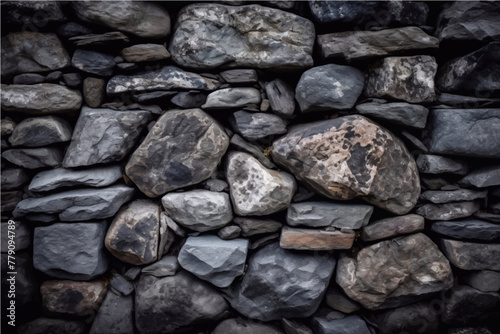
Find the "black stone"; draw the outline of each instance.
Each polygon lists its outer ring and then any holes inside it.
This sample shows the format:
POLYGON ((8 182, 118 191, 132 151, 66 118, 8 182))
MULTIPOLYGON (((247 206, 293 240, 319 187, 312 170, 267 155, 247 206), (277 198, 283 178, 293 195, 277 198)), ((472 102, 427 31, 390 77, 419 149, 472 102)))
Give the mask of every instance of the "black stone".
POLYGON ((72 66, 85 72, 100 76, 111 76, 113 73, 113 69, 115 66, 114 57, 110 55, 103 53, 95 51, 81 49, 77 49, 74 53, 71 62, 72 66))
POLYGON ((19 84, 28 85, 32 84, 43 83, 46 79, 44 75, 33 73, 24 73, 22 74, 16 75, 13 79, 13 84, 19 84))
POLYGON ((496 241, 500 240, 500 225, 479 220, 469 219, 470 220, 456 221, 444 221, 436 222, 432 224, 431 230, 439 234, 449 237, 459 239, 466 239, 492 241, 496 241))
POLYGON ((57 28, 57 33, 61 36, 65 38, 68 38, 81 35, 91 34, 92 30, 78 23, 74 22, 69 22, 62 25, 57 28))
POLYGON ((171 102, 179 107, 187 109, 192 108, 200 108, 206 101, 208 94, 200 92, 178 92, 171 100, 171 102))

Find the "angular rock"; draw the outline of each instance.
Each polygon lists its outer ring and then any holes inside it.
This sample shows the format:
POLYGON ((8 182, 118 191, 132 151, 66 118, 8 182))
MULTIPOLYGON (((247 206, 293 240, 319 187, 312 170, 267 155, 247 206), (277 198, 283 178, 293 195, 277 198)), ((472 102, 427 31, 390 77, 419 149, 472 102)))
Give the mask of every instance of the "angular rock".
POLYGON ((442 156, 429 154, 420 154, 416 161, 419 171, 423 173, 429 174, 433 174, 450 173, 460 175, 466 175, 469 168, 467 162, 442 156))
POLYGON ((83 107, 74 130, 72 140, 67 150, 63 163, 63 167, 75 167, 120 161, 128 155, 134 146, 142 131, 151 119, 151 113, 143 110, 118 111, 110 109, 95 109, 83 107))
POLYGON ((315 37, 314 25, 309 20, 287 12, 258 5, 236 6, 228 6, 217 4, 193 4, 185 7, 179 12, 175 31, 172 37, 169 48, 174 62, 184 67, 200 69, 210 69, 218 67, 241 67, 269 69, 299 69, 312 66, 313 60, 311 56, 315 37), (215 31, 212 27, 219 27, 215 31))
POLYGON ((286 82, 280 78, 276 78, 276 79, 266 84, 265 88, 267 96, 268 97, 271 109, 277 114, 282 117, 289 118, 293 115, 296 107, 295 98, 295 93, 292 87, 286 82))
POLYGON ((431 190, 423 192, 421 195, 422 198, 427 200, 433 203, 437 204, 462 201, 470 201, 482 198, 486 198, 487 194, 486 190, 482 191, 466 189, 456 189, 458 190, 446 191, 435 191, 431 190))
POLYGON ((229 120, 232 125, 234 130, 240 134, 246 139, 252 141, 263 139, 267 137, 282 134, 287 132, 287 125, 285 121, 276 115, 265 113, 251 113, 241 110, 232 114, 229 120))
POLYGON ((426 204, 420 207, 416 211, 416 213, 430 220, 451 220, 461 218, 469 217, 480 209, 480 203, 477 199, 476 201, 456 202, 452 203, 440 204, 426 204))
POLYGON ((114 31, 116 32, 109 32, 101 34, 87 34, 71 37, 68 39, 73 42, 74 42, 76 46, 82 46, 95 47, 97 46, 102 47, 102 46, 110 48, 120 46, 125 43, 129 43, 129 38, 121 32, 114 31))
POLYGON ((428 302, 421 302, 385 311, 376 315, 375 320, 381 333, 388 334, 400 334, 403 329, 407 333, 420 333, 437 334, 439 327, 439 314, 430 306, 428 302))
POLYGON ((20 334, 43 334, 47 333, 60 334, 85 334, 87 330, 85 323, 82 321, 75 320, 57 319, 51 318, 41 317, 20 326, 19 331, 20 334))
POLYGON ((321 227, 333 226, 339 228, 358 229, 368 224, 370 218, 373 212, 373 207, 369 205, 355 204, 345 204, 329 202, 302 202, 291 204, 288 208, 286 221, 289 225, 294 226, 321 227))
POLYGON ((153 61, 162 60, 170 58, 170 54, 164 46, 160 44, 137 44, 132 46, 122 49, 121 54, 127 62, 136 62, 153 61))
POLYGON ((436 34, 441 41, 468 41, 475 40, 479 41, 500 40, 500 28, 497 23, 500 21, 500 8, 498 3, 492 2, 454 2, 446 8, 442 10, 438 19, 436 34))
POLYGON ((488 98, 488 94, 483 97, 473 97, 461 95, 445 93, 438 94, 438 102, 445 105, 452 106, 456 108, 479 108, 491 105, 492 104, 497 104, 500 100, 500 99, 496 98, 488 98))
POLYGON ((360 309, 359 305, 347 297, 342 293, 340 289, 335 286, 330 286, 325 296, 325 300, 327 305, 333 309, 345 313, 351 313, 356 311, 360 309))
POLYGON ((241 233, 242 229, 238 226, 226 226, 219 230, 218 235, 221 239, 226 240, 231 240, 239 237, 241 233))
POLYGON ((280 239, 280 247, 285 249, 308 250, 320 251, 327 250, 350 249, 353 244, 355 236, 354 232, 329 231, 306 229, 283 227, 280 239))
POLYGON ((19 202, 23 199, 24 192, 22 191, 2 191, 1 194, 1 212, 10 212, 14 210, 19 202))
POLYGON ((170 276, 159 279, 153 276, 142 275, 137 285, 135 304, 135 325, 138 333, 177 333, 181 331, 187 331, 197 325, 208 325, 217 321, 223 317, 228 309, 228 305, 222 296, 211 286, 184 271, 180 271, 174 276, 170 276))
POLYGON ((38 72, 47 72, 62 69, 70 65, 70 59, 66 51, 55 34, 50 34, 28 31, 10 33, 1 39, 2 56, 1 62, 2 72, 2 77, 21 73, 38 72))
POLYGON ((52 315, 83 317, 89 316, 95 314, 102 302, 106 294, 107 290, 104 280, 99 280, 88 282, 80 282, 65 280, 52 280, 43 282, 40 289, 42 296, 42 306, 45 311, 52 315))
POLYGON ((89 334, 121 334, 134 333, 133 316, 133 312, 134 304, 132 296, 119 296, 109 290, 101 305, 92 324, 89 334))
POLYGON ((475 324, 484 324, 485 320, 497 319, 500 314, 500 293, 482 292, 467 286, 459 285, 452 288, 447 296, 447 297, 441 317, 442 322, 446 324, 452 324, 453 326, 475 324))
POLYGON ((295 89, 295 97, 299 105, 302 112, 318 111, 336 109, 349 109, 353 107, 363 89, 365 79, 363 73, 354 67, 331 64, 311 68, 303 73, 295 89))
POLYGON ((365 322, 360 316, 354 315, 355 316, 350 316, 343 319, 334 320, 330 320, 319 318, 314 318, 312 322, 313 326, 314 333, 323 334, 346 334, 350 333, 369 334, 371 333, 367 326, 365 322))
POLYGON ((159 205, 151 201, 147 200, 138 199, 126 206, 117 214, 107 232, 105 240, 105 246, 112 255, 124 262, 136 265, 141 265, 151 263, 157 260, 157 255, 159 239, 159 231, 160 209, 159 205))
POLYGON ((266 168, 256 159, 247 153, 237 152, 231 152, 228 156, 226 170, 227 178, 230 188, 230 193, 235 213, 241 216, 245 216, 254 215, 259 216, 271 214, 285 209, 290 203, 296 188, 296 182, 293 176, 285 172, 271 170, 266 168))
POLYGON ((283 334, 283 332, 275 327, 269 324, 260 323, 245 319, 241 318, 233 318, 222 321, 210 334, 225 334, 229 333, 248 334, 260 333, 261 334, 283 334))
POLYGON ((330 281, 336 262, 334 256, 325 254, 315 255, 308 253, 291 251, 280 248, 277 242, 260 249, 250 258, 247 271, 241 283, 236 289, 233 296, 229 299, 232 307, 245 316, 254 319, 265 321, 275 320, 285 317, 307 317, 314 313, 318 307, 330 281))
POLYGON ((19 203, 13 213, 15 218, 26 217, 31 220, 36 219, 37 214, 45 215, 52 214, 50 221, 58 220, 63 221, 83 221, 95 219, 102 219, 112 217, 124 203, 131 199, 134 193, 135 189, 122 185, 115 185, 105 188, 97 189, 89 188, 77 189, 49 195, 38 198, 29 198, 25 199, 19 203))
POLYGON ((110 281, 111 289, 113 292, 123 296, 128 296, 134 291, 134 287, 133 284, 128 281, 122 276, 118 274, 114 273, 116 274, 113 274, 110 281))
POLYGON ((424 145, 420 139, 411 134, 405 130, 404 129, 401 133, 401 135, 409 141, 413 146, 415 148, 425 153, 427 153, 429 152, 428 148, 424 145))
POLYGON ((151 38, 158 39, 165 38, 169 35, 171 22, 169 14, 163 7, 156 3, 144 2, 114 1, 115 2, 99 1, 78 1, 71 4, 75 13, 82 21, 102 25, 112 29, 117 29, 144 38, 151 38))
POLYGON ((460 94, 475 96, 497 97, 500 93, 500 83, 496 79, 500 73, 500 65, 497 61, 500 54, 500 42, 493 42, 478 50, 461 57, 453 59, 440 66, 439 71, 436 77, 436 85, 441 92, 460 94))
POLYGON ((212 235, 204 235, 196 237, 189 237, 179 252, 178 260, 180 265, 185 269, 201 279, 209 282, 218 287, 225 288, 232 284, 235 278, 243 274, 249 245, 249 240, 243 239, 223 240, 216 236, 212 235))
POLYGON ((176 256, 164 256, 163 258, 152 264, 142 269, 142 273, 145 274, 152 275, 156 277, 160 277, 173 276, 179 271, 180 267, 178 260, 176 256))
POLYGON ((493 271, 487 270, 477 271, 469 272, 462 277, 467 284, 474 288, 483 292, 498 292, 500 289, 500 272, 493 271))
POLYGON ((240 108, 250 104, 260 104, 261 100, 261 96, 259 90, 252 88, 224 88, 211 93, 208 96, 206 102, 201 108, 210 110, 214 109, 225 109, 240 108))
POLYGON ((63 74, 63 78, 64 82, 68 87, 75 88, 81 85, 83 80, 82 79, 82 75, 81 77, 80 73, 65 73, 67 74, 63 74))
POLYGON ((281 324, 284 329, 286 334, 313 334, 312 330, 303 324, 296 321, 284 318, 281 319, 281 324))
POLYGON ((44 83, 33 85, 2 85, 1 90, 1 104, 3 111, 7 111, 39 115, 55 113, 66 113, 80 110, 82 99, 81 94, 77 91, 71 90, 61 85, 44 83))
POLYGON ((3 152, 1 157, 18 166, 29 169, 33 169, 45 167, 55 167, 61 164, 63 157, 63 149, 56 147, 46 147, 42 148, 22 149, 11 149, 3 152))
POLYGON ((459 184, 463 186, 472 186, 482 188, 500 185, 500 165, 492 165, 488 166, 482 167, 476 169, 472 171, 465 177, 458 181, 459 184))
POLYGON ((106 82, 104 79, 88 77, 83 80, 83 93, 84 99, 88 106, 92 108, 99 108, 103 102, 105 97, 105 92, 106 82))
POLYGON ((26 118, 17 125, 9 139, 12 146, 17 146, 38 147, 71 140, 72 128, 69 122, 59 117, 53 116, 42 116, 44 117, 26 118))
POLYGON ((387 57, 374 63, 368 71, 364 94, 369 97, 392 98, 390 99, 402 100, 411 103, 424 103, 434 101, 436 97, 434 83, 434 79, 437 69, 437 64, 435 58, 427 55, 422 56, 400 57, 387 57))
POLYGON ((489 270, 500 271, 500 263, 498 259, 500 255, 500 244, 488 244, 476 243, 444 239, 443 239, 441 243, 443 252, 452 264, 458 268, 465 270, 489 270))
POLYGON ((227 83, 234 84, 254 84, 258 82, 258 76, 256 71, 252 69, 236 69, 234 70, 229 70, 221 72, 220 75, 227 83))
POLYGON ((343 200, 359 197, 370 203, 400 215, 409 212, 417 202, 420 189, 419 178, 415 162, 401 141, 389 132, 362 116, 353 115, 304 125, 292 130, 284 137, 273 143, 272 157, 275 162, 290 171, 299 179, 319 193, 329 198, 343 200))
POLYGON ((46 80, 46 77, 43 75, 32 73, 24 73, 15 76, 12 81, 13 84, 20 85, 26 85, 42 83, 46 80))
POLYGON ((218 229, 228 224, 233 218, 230 200, 228 194, 219 192, 215 192, 204 190, 193 190, 180 193, 170 193, 162 197, 162 204, 167 214, 176 222, 184 227, 188 228, 195 231, 202 232, 218 229))
POLYGON ((173 66, 166 66, 158 70, 154 70, 146 71, 131 75, 118 75, 111 78, 107 84, 106 91, 108 95, 113 95, 129 92, 139 92, 159 90, 193 89, 211 91, 217 89, 221 84, 216 80, 203 77, 195 73, 184 71, 177 67, 173 66))
POLYGON ((408 234, 424 230, 425 224, 424 217, 414 214, 409 214, 403 216, 388 218, 376 221, 363 228, 361 234, 361 239, 366 242, 371 241, 408 234))
POLYGON ((400 54, 406 51, 434 49, 439 47, 439 40, 427 34, 417 27, 405 27, 374 31, 350 31, 318 35, 317 39, 321 53, 324 58, 339 58, 347 60, 358 60, 367 58, 393 55, 400 54))
POLYGON ((255 157, 261 164, 267 168, 272 169, 277 169, 277 168, 264 153, 264 149, 258 145, 245 141, 242 137, 235 133, 231 138, 230 143, 238 149, 248 153, 255 157))
POLYGON ((30 179, 28 175, 23 169, 19 168, 6 169, 2 168, 1 177, 1 181, 0 183, 3 191, 13 190, 18 189, 25 185, 30 179))
POLYGON ((200 108, 206 102, 208 94, 200 92, 192 92, 180 92, 175 95, 171 100, 172 103, 182 108, 188 109, 193 108, 200 108))
POLYGON ((36 227, 34 231, 33 252, 33 262, 36 269, 52 277, 63 279, 78 280, 91 280, 105 273, 108 268, 108 261, 104 249, 103 243, 107 225, 105 222, 92 223, 86 222, 84 223, 58 223, 48 226, 40 227, 36 227))
POLYGON ((107 76, 111 76, 113 73, 113 69, 115 65, 114 56, 100 52, 89 50, 81 49, 77 49, 73 54, 71 62, 72 66, 84 72, 90 73, 96 75, 107 76))
POLYGON ((240 227, 242 236, 247 237, 260 234, 273 233, 278 231, 282 228, 282 224, 276 221, 272 220, 265 220, 249 218, 241 217, 235 217, 233 222, 240 227))
POLYGON ((451 287, 453 283, 453 275, 449 263, 437 247, 428 237, 421 233, 380 242, 362 249, 354 258, 345 256, 340 259, 337 268, 337 282, 348 296, 370 310, 396 307, 407 304, 426 297, 428 295, 451 287), (418 260, 418 265, 413 264, 418 260))
POLYGON ((419 105, 415 105, 403 102, 389 103, 378 103, 373 102, 361 104, 356 106, 356 111, 362 115, 376 118, 400 125, 421 129, 425 128, 426 123, 429 110, 423 106, 419 105))

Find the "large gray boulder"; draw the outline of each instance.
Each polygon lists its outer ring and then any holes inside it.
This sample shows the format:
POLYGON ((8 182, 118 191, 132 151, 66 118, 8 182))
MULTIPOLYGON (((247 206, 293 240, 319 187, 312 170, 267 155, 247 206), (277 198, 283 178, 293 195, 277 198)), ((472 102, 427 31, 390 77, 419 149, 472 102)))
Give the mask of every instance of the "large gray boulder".
POLYGON ((150 197, 160 196, 170 191, 202 182, 211 176, 224 155, 229 144, 229 139, 221 126, 207 114, 199 109, 190 109, 188 110, 178 110, 170 111, 162 115, 157 121, 141 144, 131 156, 125 169, 127 175, 143 193, 150 197))
POLYGON ((327 288, 335 266, 336 261, 333 255, 325 254, 312 254, 285 250, 279 247, 277 242, 259 249, 250 259, 247 272, 229 300, 232 306, 240 313, 250 318, 265 321, 276 320, 286 317, 306 317, 312 315, 318 307, 327 288))
POLYGON ((72 128, 68 121, 56 116, 42 116, 44 117, 27 118, 20 122, 15 128, 9 140, 12 146, 17 146, 38 147, 71 140, 72 128))
POLYGON ((229 305, 224 299, 213 287, 184 271, 180 271, 176 275, 160 278, 148 275, 141 275, 139 282, 137 283, 135 299, 135 327, 140 334, 152 333, 164 334, 169 333, 178 333, 182 331, 189 331, 194 326, 215 323, 225 315, 229 305))
POLYGON ((362 249, 354 258, 345 255, 338 261, 336 281, 348 296, 370 310, 396 307, 411 303, 428 295, 451 287, 453 283, 453 275, 448 261, 433 242, 421 232, 408 236, 380 242, 362 249))
POLYGON ((179 252, 178 260, 180 265, 186 270, 192 273, 201 279, 209 282, 218 287, 224 288, 232 284, 235 278, 243 274, 248 250, 249 242, 247 239, 241 239, 223 240, 214 235, 204 235, 196 237, 189 237, 179 252))
POLYGON ((104 238, 107 227, 106 222, 100 222, 94 223, 86 222, 84 223, 58 223, 44 227, 36 227, 34 232, 33 251, 33 262, 35 268, 50 276, 62 279, 77 280, 90 280, 99 276, 108 270, 108 261, 104 249, 104 238))
POLYGON ((452 264, 458 268, 465 270, 489 270, 500 271, 500 263, 498 259, 500 256, 500 243, 492 244, 469 242, 454 240, 442 239, 441 244, 443 252, 452 264))
POLYGON ((368 202, 397 214, 404 214, 410 211, 417 202, 420 191, 420 185, 416 163, 402 142, 388 131, 362 116, 354 115, 302 125, 289 131, 287 135, 273 143, 272 157, 276 163, 285 168, 320 194, 333 199, 344 200, 360 197, 368 202))
POLYGON ((311 56, 315 37, 315 27, 309 20, 291 13, 258 5, 234 6, 206 3, 189 5, 183 8, 179 13, 175 30, 171 40, 169 49, 173 61, 183 67, 199 69, 210 69, 218 67, 242 67, 270 69, 297 69, 313 66, 313 60, 311 56))
POLYGON ((120 296, 109 290, 104 300, 98 310, 95 318, 93 321, 89 334, 134 334, 133 315, 134 302, 132 296, 120 296))

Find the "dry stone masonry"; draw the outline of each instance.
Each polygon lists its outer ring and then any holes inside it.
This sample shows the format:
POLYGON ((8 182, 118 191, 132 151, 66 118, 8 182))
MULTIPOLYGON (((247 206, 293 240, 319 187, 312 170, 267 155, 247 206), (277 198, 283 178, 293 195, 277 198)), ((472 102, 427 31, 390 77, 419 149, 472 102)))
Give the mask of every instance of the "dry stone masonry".
POLYGON ((117 1, 1 1, 1 205, 2 333, 33 334, 157 334, 180 333, 207 334, 489 334, 500 333, 500 49, 500 1, 425 2, 421 1, 117 1), (9 272, 15 272, 15 300, 9 294, 9 272), (15 301, 15 315, 4 312, 15 301))

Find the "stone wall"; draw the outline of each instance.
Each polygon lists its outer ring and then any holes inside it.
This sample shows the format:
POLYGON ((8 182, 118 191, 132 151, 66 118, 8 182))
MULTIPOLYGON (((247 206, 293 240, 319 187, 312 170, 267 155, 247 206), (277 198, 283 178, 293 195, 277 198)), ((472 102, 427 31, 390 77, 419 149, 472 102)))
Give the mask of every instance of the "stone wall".
POLYGON ((227 1, 211 2, 32 2, 2 1, 1 145, 2 149, 2 333, 260 333, 500 333, 500 2, 355 2, 227 1))

